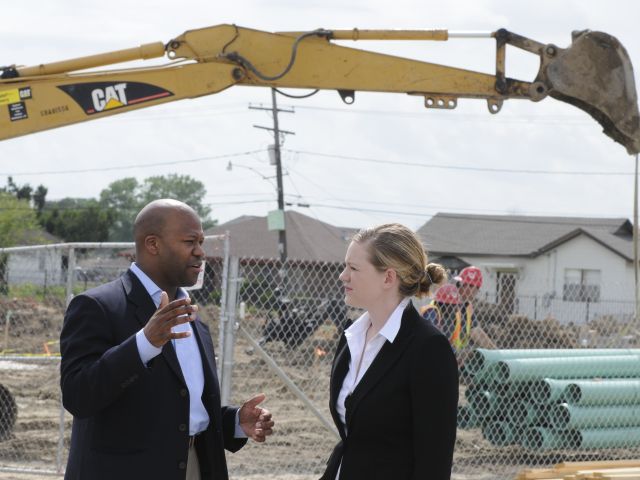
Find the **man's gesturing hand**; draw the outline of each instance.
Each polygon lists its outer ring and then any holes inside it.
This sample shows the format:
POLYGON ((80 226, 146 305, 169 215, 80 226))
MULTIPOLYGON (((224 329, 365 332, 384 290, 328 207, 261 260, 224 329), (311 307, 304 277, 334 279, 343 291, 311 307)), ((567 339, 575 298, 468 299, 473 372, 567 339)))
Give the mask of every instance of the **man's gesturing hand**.
POLYGON ((247 436, 257 442, 264 442, 267 436, 272 434, 274 424, 271 413, 268 410, 258 406, 266 398, 265 394, 259 394, 249 400, 243 404, 239 411, 239 422, 242 429, 247 436))
POLYGON ((198 307, 195 305, 191 305, 191 299, 187 297, 169 302, 167 292, 162 292, 159 307, 144 328, 144 334, 151 344, 158 348, 162 347, 165 343, 173 339, 178 339, 190 336, 190 332, 172 332, 171 328, 176 325, 195 320, 198 307))

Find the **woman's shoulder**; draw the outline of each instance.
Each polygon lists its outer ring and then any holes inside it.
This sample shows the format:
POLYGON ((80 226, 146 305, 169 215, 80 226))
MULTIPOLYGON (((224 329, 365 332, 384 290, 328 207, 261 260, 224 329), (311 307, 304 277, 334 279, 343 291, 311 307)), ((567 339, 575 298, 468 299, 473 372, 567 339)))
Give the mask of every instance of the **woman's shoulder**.
POLYGON ((433 321, 420 315, 414 307, 410 306, 408 310, 409 319, 411 323, 412 335, 418 339, 422 339, 426 340, 432 337, 440 336, 444 338, 444 336, 440 330, 434 325, 433 321))

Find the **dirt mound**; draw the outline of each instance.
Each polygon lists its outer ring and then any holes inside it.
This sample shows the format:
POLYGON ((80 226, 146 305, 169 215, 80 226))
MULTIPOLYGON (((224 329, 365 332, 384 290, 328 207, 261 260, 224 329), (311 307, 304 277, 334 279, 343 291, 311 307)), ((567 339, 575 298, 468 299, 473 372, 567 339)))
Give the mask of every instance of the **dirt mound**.
POLYGON ((566 348, 578 348, 578 335, 572 326, 561 325, 555 318, 548 318, 541 320, 532 320, 522 315, 510 315, 501 324, 495 323, 482 326, 500 349, 508 349, 545 348, 549 349, 566 348))
POLYGON ((0 351, 11 354, 42 354, 59 352, 58 344, 59 336, 62 327, 65 308, 54 301, 41 301, 29 298, 15 298, 13 299, 0 299, 0 351))

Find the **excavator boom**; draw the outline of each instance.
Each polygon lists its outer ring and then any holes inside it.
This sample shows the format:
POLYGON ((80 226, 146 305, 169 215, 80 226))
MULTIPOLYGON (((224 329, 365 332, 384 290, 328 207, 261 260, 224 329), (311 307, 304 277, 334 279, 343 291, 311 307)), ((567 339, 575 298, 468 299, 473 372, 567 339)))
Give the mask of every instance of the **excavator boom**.
POLYGON ((640 151, 640 119, 632 66, 626 50, 615 38, 605 33, 586 31, 575 33, 571 46, 564 48, 540 43, 504 30, 485 35, 496 39, 496 71, 493 75, 337 45, 333 40, 419 40, 444 41, 457 34, 443 30, 324 30, 271 33, 229 25, 220 25, 186 32, 165 44, 155 43, 135 48, 29 67, 0 67, 0 106, 7 105, 0 115, 0 140, 176 100, 216 93, 234 85, 331 90, 336 90, 345 102, 353 103, 357 91, 400 93, 423 96, 426 108, 454 109, 459 98, 486 99, 490 113, 498 113, 506 99, 524 99, 539 101, 548 96, 573 105, 587 112, 602 125, 605 133, 633 154, 640 151), (509 78, 505 72, 507 45, 525 50, 539 57, 541 66, 534 80, 526 81, 509 78), (126 62, 164 56, 172 61, 162 66, 113 70, 88 70, 126 62))

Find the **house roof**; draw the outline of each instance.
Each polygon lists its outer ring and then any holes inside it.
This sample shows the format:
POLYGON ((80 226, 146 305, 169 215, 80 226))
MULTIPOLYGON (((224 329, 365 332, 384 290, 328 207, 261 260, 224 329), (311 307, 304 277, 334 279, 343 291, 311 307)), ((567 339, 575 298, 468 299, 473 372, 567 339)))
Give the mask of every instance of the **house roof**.
MULTIPOLYGON (((351 229, 339 228, 294 211, 286 211, 285 217, 287 248, 287 256, 294 260, 306 260, 332 262, 343 262, 349 236, 351 229)), ((268 231, 267 222, 267 217, 242 216, 220 225, 211 228, 206 231, 205 235, 214 235, 223 234, 228 231, 230 235, 230 254, 234 256, 253 258, 279 258, 278 247, 278 231, 268 231)))
POLYGON ((63 240, 56 236, 51 234, 43 229, 29 229, 21 232, 20 237, 15 241, 16 245, 25 246, 31 246, 35 245, 48 244, 59 243, 63 240))
POLYGON ((627 219, 621 218, 546 217, 501 215, 474 215, 443 213, 438 213, 417 231, 431 255, 529 256, 534 257, 547 251, 580 235, 585 235, 628 260, 632 261, 632 225, 627 219))

